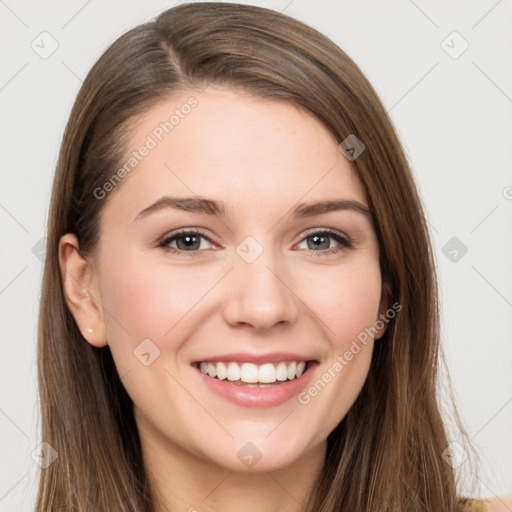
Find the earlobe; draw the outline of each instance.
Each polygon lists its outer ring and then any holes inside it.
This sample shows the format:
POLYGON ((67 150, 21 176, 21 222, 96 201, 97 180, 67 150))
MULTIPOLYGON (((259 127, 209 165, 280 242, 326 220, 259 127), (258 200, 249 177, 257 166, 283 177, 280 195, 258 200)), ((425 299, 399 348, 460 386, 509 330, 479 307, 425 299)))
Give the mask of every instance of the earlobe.
POLYGON ((61 237, 59 244, 59 261, 65 301, 79 328, 87 342, 94 346, 101 347, 107 345, 107 341, 99 290, 96 273, 90 261, 86 260, 79 252, 79 245, 77 237, 70 232, 61 237))

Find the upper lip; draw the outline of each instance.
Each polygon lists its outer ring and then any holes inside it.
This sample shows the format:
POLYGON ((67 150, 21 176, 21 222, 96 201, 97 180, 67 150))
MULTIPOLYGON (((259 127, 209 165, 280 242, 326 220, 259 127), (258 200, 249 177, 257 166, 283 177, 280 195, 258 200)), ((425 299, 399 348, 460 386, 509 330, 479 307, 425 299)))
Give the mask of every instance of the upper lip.
POLYGON ((256 354, 237 352, 239 353, 219 354, 214 356, 202 358, 194 361, 194 363, 205 362, 239 362, 237 363, 249 362, 254 364, 273 363, 278 363, 282 361, 314 361, 315 357, 310 357, 288 352, 276 352, 264 354, 256 354))

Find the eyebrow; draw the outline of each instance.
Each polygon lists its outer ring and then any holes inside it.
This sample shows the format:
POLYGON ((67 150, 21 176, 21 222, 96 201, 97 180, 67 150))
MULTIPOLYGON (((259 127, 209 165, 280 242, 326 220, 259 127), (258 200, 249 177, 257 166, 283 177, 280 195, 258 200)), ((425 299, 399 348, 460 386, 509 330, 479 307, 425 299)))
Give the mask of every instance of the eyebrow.
MULTIPOLYGON (((168 209, 173 209, 190 212, 208 214, 206 215, 225 217, 227 212, 227 208, 223 202, 199 196, 189 197, 176 197, 164 196, 151 205, 139 212, 134 221, 140 220, 153 213, 168 209)), ((292 210, 292 215, 296 217, 306 218, 334 211, 353 211, 364 215, 371 219, 371 210, 358 201, 346 199, 336 199, 334 200, 326 200, 317 202, 301 203, 292 210)))

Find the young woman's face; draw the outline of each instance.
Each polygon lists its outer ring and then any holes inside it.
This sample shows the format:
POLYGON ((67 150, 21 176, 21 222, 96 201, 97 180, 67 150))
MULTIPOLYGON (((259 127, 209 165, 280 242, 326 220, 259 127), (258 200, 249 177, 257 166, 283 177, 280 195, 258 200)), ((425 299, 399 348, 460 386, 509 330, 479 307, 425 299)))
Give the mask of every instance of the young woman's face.
POLYGON ((152 108, 138 123, 133 132, 123 181, 105 201, 95 270, 108 343, 124 386, 134 403, 136 421, 144 442, 163 453, 181 451, 234 471, 281 469, 323 446, 328 435, 344 417, 360 391, 368 373, 374 341, 368 333, 384 311, 377 239, 364 208, 368 206, 360 183, 345 156, 338 150, 339 143, 316 118, 285 102, 267 101, 229 90, 209 88, 200 93, 182 92, 152 108), (310 361, 303 376, 290 380, 305 361, 310 361), (339 208, 320 206, 337 200, 339 208))

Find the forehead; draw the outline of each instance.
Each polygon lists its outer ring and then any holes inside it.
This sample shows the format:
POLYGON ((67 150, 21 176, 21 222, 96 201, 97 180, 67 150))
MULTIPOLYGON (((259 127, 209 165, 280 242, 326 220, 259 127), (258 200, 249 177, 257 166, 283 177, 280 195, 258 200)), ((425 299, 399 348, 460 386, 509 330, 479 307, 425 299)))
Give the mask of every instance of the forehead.
POLYGON ((338 149, 339 142, 314 115, 287 102, 263 99, 240 91, 210 87, 201 92, 182 91, 157 104, 135 121, 131 128, 128 147, 121 167, 125 170, 107 207, 122 213, 125 218, 133 218, 147 203, 165 195, 199 195, 220 198, 234 206, 238 211, 272 205, 289 208, 300 200, 346 197, 366 203, 361 183, 351 165, 338 149))

